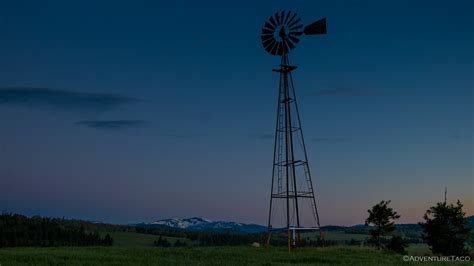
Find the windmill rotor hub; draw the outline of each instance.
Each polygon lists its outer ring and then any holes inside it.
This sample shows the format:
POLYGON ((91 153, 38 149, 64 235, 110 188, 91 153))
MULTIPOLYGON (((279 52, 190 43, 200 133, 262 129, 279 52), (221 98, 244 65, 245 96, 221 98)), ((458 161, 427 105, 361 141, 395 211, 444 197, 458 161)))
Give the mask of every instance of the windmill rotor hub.
POLYGON ((280 30, 278 34, 279 38, 280 36, 281 41, 284 41, 285 40, 287 35, 286 30, 284 26, 283 25, 280 29, 280 30))

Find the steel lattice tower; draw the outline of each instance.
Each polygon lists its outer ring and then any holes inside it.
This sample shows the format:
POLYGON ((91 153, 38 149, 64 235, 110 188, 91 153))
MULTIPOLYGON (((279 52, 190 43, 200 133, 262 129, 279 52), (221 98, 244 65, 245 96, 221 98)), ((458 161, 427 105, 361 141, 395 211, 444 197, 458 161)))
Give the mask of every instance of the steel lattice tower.
POLYGON ((289 51, 295 48, 295 44, 299 42, 298 36, 303 35, 326 34, 326 20, 323 19, 307 26, 301 31, 303 27, 300 23, 301 19, 297 18, 296 13, 282 11, 269 18, 262 30, 262 44, 270 54, 281 56, 280 68, 272 70, 280 75, 276 125, 275 129, 274 152, 270 204, 268 220, 268 233, 267 244, 270 243, 272 232, 286 231, 289 252, 295 246, 299 246, 301 239, 301 231, 308 230, 320 230, 320 223, 316 201, 301 124, 301 120, 296 97, 292 74, 296 67, 290 65, 288 57, 289 51), (282 218, 283 215, 283 223, 285 227, 279 226, 274 227, 274 221, 282 218), (279 207, 283 210, 280 217, 276 217, 279 207), (309 216, 304 215, 309 211, 309 216))

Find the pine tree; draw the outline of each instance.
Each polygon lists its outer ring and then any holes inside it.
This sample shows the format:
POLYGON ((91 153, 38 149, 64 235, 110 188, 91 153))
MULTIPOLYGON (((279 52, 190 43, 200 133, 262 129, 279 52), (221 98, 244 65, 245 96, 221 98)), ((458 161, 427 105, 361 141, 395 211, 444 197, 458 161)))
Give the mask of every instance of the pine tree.
POLYGON ((448 256, 460 256, 468 254, 468 248, 465 247, 465 243, 468 238, 470 230, 466 225, 467 221, 465 214, 462 209, 462 203, 458 200, 456 205, 450 204, 449 205, 445 202, 440 202, 428 209, 424 215, 425 223, 419 223, 423 230, 423 238, 430 247, 433 253, 448 256))
POLYGON ((388 201, 382 201, 374 206, 368 210, 369 216, 364 223, 367 225, 373 225, 375 228, 370 230, 371 237, 371 243, 375 245, 379 250, 382 246, 382 237, 395 230, 394 221, 401 217, 392 208, 388 206, 391 201, 388 201))

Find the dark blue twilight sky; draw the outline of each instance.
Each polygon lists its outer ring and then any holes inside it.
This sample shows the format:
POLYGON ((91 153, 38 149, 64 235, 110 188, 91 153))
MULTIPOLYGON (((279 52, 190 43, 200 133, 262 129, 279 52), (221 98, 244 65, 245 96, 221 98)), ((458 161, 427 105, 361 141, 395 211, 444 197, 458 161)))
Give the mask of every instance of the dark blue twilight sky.
POLYGON ((159 218, 200 216, 218 220, 265 223, 269 199, 274 130, 278 77, 271 71, 280 61, 263 50, 259 38, 260 28, 268 16, 281 9, 295 10, 306 24, 326 15, 328 22, 328 36, 306 37, 289 57, 300 68, 294 73, 311 166, 314 175, 322 224, 361 224, 370 206, 383 199, 391 199, 393 207, 402 215, 401 222, 418 222, 427 208, 443 198, 444 186, 448 186, 448 200, 462 199, 469 215, 474 213, 472 150, 474 31, 474 1, 254 1, 1 1, 0 7, 0 210, 33 215, 62 216, 123 223, 149 221, 159 218))

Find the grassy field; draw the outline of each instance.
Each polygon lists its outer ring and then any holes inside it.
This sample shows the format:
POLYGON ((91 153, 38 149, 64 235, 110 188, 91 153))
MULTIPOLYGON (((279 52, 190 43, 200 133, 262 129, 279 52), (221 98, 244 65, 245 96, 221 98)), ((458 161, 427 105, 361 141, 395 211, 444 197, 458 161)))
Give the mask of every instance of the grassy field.
MULTIPOLYGON (((338 246, 319 248, 301 248, 289 254, 285 248, 265 247, 256 248, 248 246, 230 247, 200 247, 193 245, 190 240, 186 240, 182 238, 165 237, 170 243, 174 243, 177 239, 188 242, 189 247, 177 248, 169 248, 155 247, 153 243, 160 236, 127 232, 109 232, 114 239, 114 245, 110 247, 68 247, 46 248, 0 248, 0 266, 15 265, 428 265, 472 265, 472 263, 463 263, 403 262, 403 255, 380 251, 365 247, 351 246, 338 246)), ((348 234, 341 232, 326 232, 324 238, 334 240, 364 240, 368 235, 356 234, 348 234)), ((425 244, 412 245, 407 250, 409 255, 424 256, 432 254, 425 244)))
MULTIPOLYGON (((62 247, 58 248, 10 248, 0 249, 0 262, 1 266, 16 265, 419 265, 427 265, 426 261, 417 264, 412 262, 404 262, 400 255, 363 248, 332 247, 322 248, 302 248, 290 254, 284 249, 276 248, 230 247, 202 247, 180 248, 134 247, 62 247)), ((464 265, 459 263, 430 263, 428 265, 464 265)), ((463 264, 472 266, 472 262, 463 264)))
POLYGON ((424 244, 410 244, 406 249, 406 250, 409 255, 426 256, 431 256, 433 255, 428 245, 423 243, 424 244))

